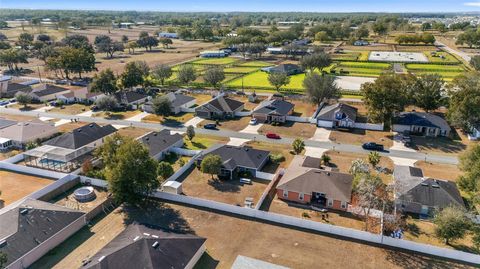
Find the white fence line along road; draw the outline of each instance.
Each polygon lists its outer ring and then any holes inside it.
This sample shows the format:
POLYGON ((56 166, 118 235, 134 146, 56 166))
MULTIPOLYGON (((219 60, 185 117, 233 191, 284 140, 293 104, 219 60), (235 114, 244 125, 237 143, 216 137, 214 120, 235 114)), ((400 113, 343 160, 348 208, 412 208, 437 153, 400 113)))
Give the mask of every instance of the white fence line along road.
MULTIPOLYGON (((157 130, 168 129, 174 131, 186 132, 186 127, 174 128, 169 127, 158 124, 141 122, 134 122, 123 120, 112 120, 101 118, 86 117, 75 115, 69 115, 46 112, 22 111, 16 109, 0 108, 0 113, 16 115, 25 115, 37 117, 46 116, 61 119, 67 119, 76 118, 83 122, 92 122, 116 125, 131 126, 148 129, 157 130)), ((262 135, 258 134, 253 134, 224 130, 209 130, 201 128, 196 128, 195 131, 199 134, 205 134, 217 136, 241 138, 250 140, 274 143, 291 145, 294 139, 292 138, 284 138, 277 140, 269 139, 262 135)), ((394 150, 389 150, 391 151, 380 152, 380 155, 388 157, 392 156, 395 157, 406 158, 418 160, 425 160, 426 156, 428 162, 451 164, 455 165, 459 163, 457 156, 452 156, 432 154, 416 153, 394 150)), ((346 152, 368 154, 369 151, 363 150, 360 146, 348 144, 342 144, 331 142, 324 142, 309 140, 305 140, 305 145, 307 146, 346 152)))
POLYGON ((391 247, 408 252, 415 252, 473 264, 480 264, 480 255, 428 245, 402 239, 396 239, 385 236, 338 226, 307 220, 289 216, 242 207, 191 197, 161 192, 155 192, 151 196, 163 200, 214 210, 221 212, 245 217, 278 225, 284 225, 299 229, 304 229, 316 232, 327 234, 374 244, 385 247, 391 247))

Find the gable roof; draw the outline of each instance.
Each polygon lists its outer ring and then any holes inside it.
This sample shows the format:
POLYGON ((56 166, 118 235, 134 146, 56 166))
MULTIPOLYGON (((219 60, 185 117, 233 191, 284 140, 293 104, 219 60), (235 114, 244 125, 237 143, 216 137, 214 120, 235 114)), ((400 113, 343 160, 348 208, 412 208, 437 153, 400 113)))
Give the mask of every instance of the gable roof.
POLYGON ((49 124, 39 121, 29 121, 27 122, 21 122, 11 125, 0 130, 0 137, 10 139, 14 141, 18 141, 22 143, 30 141, 39 138, 47 137, 53 135, 57 130, 54 125, 49 124))
POLYGON ((307 167, 303 167, 303 163, 305 162, 305 156, 296 155, 278 184, 277 189, 301 193, 310 194, 313 192, 318 192, 325 193, 327 198, 342 201, 350 201, 351 199, 353 176, 349 174, 342 173, 307 167))
POLYGON ((33 88, 33 90, 31 93, 39 97, 47 96, 48 95, 55 94, 63 92, 70 91, 70 89, 65 88, 61 87, 51 84, 42 84, 33 88))
POLYGON ((451 129, 448 123, 444 119, 439 116, 430 113, 420 112, 402 112, 394 118, 394 124, 403 125, 412 125, 428 127, 434 127, 439 128, 443 130, 449 130, 451 129))
POLYGON ((0 241, 6 240, 4 244, 0 244, 0 252, 7 253, 7 266, 38 246, 42 243, 46 241, 79 218, 83 217, 84 213, 71 209, 41 201, 30 199, 26 199, 18 206, 5 212, 0 215, 0 241))
POLYGON ((154 156, 165 150, 178 142, 183 139, 182 135, 178 134, 171 134, 170 130, 165 129, 158 132, 151 132, 139 138, 142 143, 148 147, 150 156, 154 156))
POLYGON ((353 121, 357 120, 356 119, 358 109, 352 106, 350 106, 346 104, 341 103, 337 103, 332 105, 322 104, 320 109, 316 117, 316 119, 326 121, 341 120, 347 118, 351 119, 353 121))
POLYGON ((178 107, 188 103, 196 99, 192 97, 178 93, 172 93, 172 92, 165 95, 170 101, 172 105, 172 107, 178 107))
POLYGON ((224 168, 230 170, 234 169, 238 166, 256 169, 260 169, 262 164, 268 159, 270 152, 262 150, 255 149, 251 147, 245 146, 217 145, 205 151, 199 158, 200 161, 207 155, 219 155, 222 159, 224 168))
POLYGON ((303 69, 298 65, 294 64, 290 64, 288 63, 286 64, 281 64, 274 67, 272 67, 268 70, 271 72, 284 73, 288 73, 294 71, 303 69))
POLYGON ((117 100, 120 103, 124 104, 128 104, 136 102, 144 99, 148 97, 148 95, 134 91, 121 91, 115 93, 114 96, 117 100))
POLYGON ((32 88, 30 85, 26 85, 21 83, 13 82, 9 81, 8 83, 6 92, 9 93, 15 93, 19 91, 25 92, 29 92, 33 89, 32 88))
POLYGON ((209 109, 208 105, 211 106, 217 110, 223 112, 228 112, 230 113, 235 111, 239 108, 244 105, 244 103, 227 97, 221 96, 216 98, 211 100, 211 101, 201 107, 209 109))
POLYGON ((10 120, 6 119, 0 118, 0 129, 2 129, 9 126, 13 125, 17 123, 17 121, 10 120))
POLYGON ((64 148, 73 149, 77 149, 95 141, 99 139, 109 135, 117 131, 117 129, 111 125, 100 126, 95 123, 91 123, 75 129, 69 132, 59 136, 51 139, 42 144, 49 145, 64 148))
POLYGON ((163 268, 176 269, 185 268, 195 255, 202 247, 205 243, 206 239, 190 234, 180 234, 165 232, 150 226, 138 224, 131 224, 122 232, 91 258, 89 263, 81 268, 123 269, 124 268, 163 268))
POLYGON ((294 107, 295 106, 294 104, 287 101, 282 100, 278 99, 273 99, 263 102, 262 104, 259 108, 254 111, 254 113, 267 114, 273 114, 282 116, 286 116, 294 107))
POLYGON ((421 169, 416 167, 409 166, 395 165, 394 169, 393 176, 396 182, 396 191, 398 192, 403 193, 411 189, 423 181, 423 173, 421 169))

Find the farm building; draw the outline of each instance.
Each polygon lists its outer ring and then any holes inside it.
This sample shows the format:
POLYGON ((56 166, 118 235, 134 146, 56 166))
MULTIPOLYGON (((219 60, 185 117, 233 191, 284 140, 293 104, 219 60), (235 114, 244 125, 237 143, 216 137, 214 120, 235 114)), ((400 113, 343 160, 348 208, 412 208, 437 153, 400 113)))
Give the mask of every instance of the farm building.
POLYGON ((206 250, 206 239, 190 234, 180 234, 162 231, 151 225, 134 223, 129 225, 128 227, 91 258, 88 261, 82 268, 110 269, 145 268, 179 268, 192 269, 206 250))
POLYGON ((402 112, 393 119, 393 131, 400 133, 407 132, 416 135, 435 137, 441 136, 446 137, 450 136, 451 128, 447 122, 441 117, 430 113, 411 111, 413 112, 402 112))
POLYGON ((322 103, 316 113, 315 118, 317 121, 317 126, 321 127, 330 128, 340 127, 341 128, 354 128, 355 122, 357 115, 357 108, 342 103, 338 103, 330 105, 322 103))
POLYGON ((222 58, 228 56, 228 53, 222 50, 217 50, 219 51, 206 51, 200 52, 200 57, 205 58, 222 58))
POLYGON ((213 99, 207 103, 203 105, 196 108, 195 111, 196 116, 203 118, 210 119, 220 119, 231 118, 235 117, 235 112, 241 112, 244 108, 244 103, 227 97, 221 96, 216 97, 218 98, 213 99))
POLYGON ((304 71, 299 65, 291 64, 280 64, 280 65, 273 67, 267 67, 260 69, 263 71, 269 73, 283 73, 289 75, 289 76, 292 75, 303 73, 304 71))
POLYGON ((342 173, 320 169, 320 159, 306 156, 296 155, 289 167, 279 182, 277 188, 277 194, 279 198, 284 200, 317 206, 321 208, 332 208, 338 210, 346 211, 351 199, 353 176, 349 174, 342 173), (318 165, 311 165, 314 163, 318 165))
POLYGON ((163 32, 161 33, 160 33, 157 35, 161 38, 165 38, 178 39, 178 35, 177 33, 173 33, 163 32))
POLYGON ((170 130, 165 129, 158 132, 150 132, 137 139, 141 142, 148 148, 151 157, 157 160, 162 160, 169 151, 175 147, 180 149, 183 145, 183 136, 177 133, 175 134, 171 134, 170 130))

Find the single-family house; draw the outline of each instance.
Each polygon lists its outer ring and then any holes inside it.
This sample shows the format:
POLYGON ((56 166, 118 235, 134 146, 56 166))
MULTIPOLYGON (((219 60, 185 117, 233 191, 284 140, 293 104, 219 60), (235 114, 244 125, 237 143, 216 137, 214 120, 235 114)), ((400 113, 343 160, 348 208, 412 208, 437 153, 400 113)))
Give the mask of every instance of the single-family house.
POLYGON ((158 34, 159 38, 163 38, 178 39, 178 34, 176 33, 162 32, 158 34))
MULTIPOLYGON (((174 114, 178 114, 182 112, 182 111, 191 107, 195 105, 197 100, 193 97, 179 93, 175 93, 171 92, 165 95, 165 96, 171 103, 171 112, 174 114)), ((152 102, 148 100, 142 107, 144 111, 150 113, 154 113, 153 108, 152 102)))
POLYGON ((90 258, 85 263, 81 268, 102 269, 119 269, 142 268, 146 269, 163 268, 172 268, 192 269, 206 250, 205 239, 192 234, 166 232, 152 225, 135 223, 130 225, 98 252, 90 258))
POLYGON ((219 176, 232 179, 246 174, 250 174, 250 176, 256 177, 256 174, 265 166, 269 159, 270 152, 268 151, 255 149, 251 147, 246 146, 217 145, 201 153, 201 154, 197 160, 198 165, 200 165, 205 156, 212 155, 216 155, 220 156, 223 162, 219 176))
POLYGON ((183 136, 177 133, 172 134, 170 130, 164 129, 158 132, 150 132, 137 139, 142 143, 148 148, 151 157, 157 160, 162 160, 169 151, 173 148, 181 148, 183 145, 183 136))
POLYGON ((298 65, 294 64, 282 64, 272 67, 267 67, 260 69, 263 71, 269 73, 280 73, 287 74, 288 76, 302 73, 304 72, 303 68, 298 65))
POLYGON ((40 140, 46 139, 53 136, 58 132, 54 125, 40 121, 29 121, 25 122, 19 122, 15 124, 11 125, 0 130, 0 137, 2 140, 3 144, 7 145, 7 148, 22 148, 28 143, 32 142, 36 142, 40 140))
POLYGON ((49 203, 28 198, 22 201, 16 206, 7 210, 5 209, 0 215, 0 253, 6 254, 6 259, 5 268, 14 269, 28 268, 36 261, 55 247, 82 228, 86 224, 85 213, 72 209, 49 203))
POLYGON ((454 205, 465 209, 465 205, 458 189, 455 183, 450 181, 434 179, 424 177, 422 170, 419 168, 407 166, 400 166, 395 166, 393 175, 395 182, 395 201, 396 209, 402 212, 407 213, 417 214, 424 217, 432 216, 435 212, 453 204, 454 205))
POLYGON ((11 76, 0 76, 0 97, 5 98, 10 98, 14 97, 15 94, 20 91, 24 92, 28 92, 32 91, 32 89, 31 85, 38 83, 38 81, 37 80, 18 82, 14 82, 11 76))
POLYGON ((91 103, 95 102, 95 100, 102 96, 106 95, 102 93, 93 92, 89 92, 88 88, 87 87, 83 87, 78 89, 73 89, 69 92, 62 94, 57 95, 57 100, 62 102, 66 104, 79 103, 91 103))
POLYGON ((324 103, 322 103, 319 107, 314 118, 317 120, 317 126, 321 127, 330 128, 354 128, 355 123, 358 109, 352 106, 342 103, 338 103, 331 105, 324 103))
POLYGON ((394 117, 393 122, 393 131, 400 133, 407 132, 416 135, 428 136, 435 137, 441 136, 446 137, 450 136, 451 128, 447 122, 441 117, 430 113, 413 111, 411 112, 402 112, 398 115, 394 117))
POLYGON ((30 94, 31 94, 33 98, 41 102, 51 101, 57 99, 57 96, 69 93, 72 91, 70 89, 51 84, 41 84, 34 87, 30 94))
POLYGON ((200 57, 205 58, 222 58, 228 56, 228 53, 222 50, 217 50, 215 51, 204 51, 200 52, 200 57))
POLYGON ((18 123, 17 122, 17 121, 1 118, 0 119, 0 129, 1 129, 11 126, 18 123))
POLYGON ((235 113, 244 110, 244 103, 237 100, 222 96, 219 96, 206 103, 196 108, 195 107, 195 112, 196 116, 203 118, 210 119, 220 119, 231 118, 235 117, 235 113))
POLYGON ((294 111, 294 104, 284 100, 276 99, 271 99, 261 103, 252 113, 252 117, 256 119, 261 122, 276 122, 285 123, 288 116, 292 115, 294 111))
POLYGON ((69 172, 81 166, 85 160, 91 158, 90 154, 96 148, 104 144, 104 139, 117 131, 116 128, 111 125, 100 126, 95 123, 90 123, 54 138, 51 139, 43 143, 42 146, 35 148, 24 153, 24 160, 27 165, 37 167, 49 169, 57 171, 69 172))
MULTIPOLYGON (((277 186, 277 196, 281 199, 288 201, 305 204, 309 204, 323 208, 333 208, 331 209, 346 211, 351 200, 353 176, 348 174, 326 170, 318 168, 312 167, 312 157, 308 157, 296 155, 283 176, 280 180, 277 186)), ((316 158, 316 163, 320 164, 320 159, 316 158)))
POLYGON ((143 104, 149 100, 149 96, 147 94, 136 92, 138 91, 121 91, 116 93, 115 92, 114 96, 119 104, 122 105, 129 107, 132 107, 133 109, 137 109, 143 104))

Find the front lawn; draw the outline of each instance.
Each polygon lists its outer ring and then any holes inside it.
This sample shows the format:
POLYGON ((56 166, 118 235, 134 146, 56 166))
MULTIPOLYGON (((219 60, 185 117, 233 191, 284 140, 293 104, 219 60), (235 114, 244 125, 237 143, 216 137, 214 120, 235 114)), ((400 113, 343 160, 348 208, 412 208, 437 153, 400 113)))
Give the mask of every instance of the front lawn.
POLYGON ((379 131, 375 131, 358 129, 354 129, 350 131, 346 131, 332 130, 330 136, 330 140, 337 143, 346 144, 360 145, 364 143, 371 142, 375 142, 381 144, 386 148, 393 146, 393 135, 391 132, 379 131))
POLYGON ((294 122, 288 121, 282 125, 275 126, 268 124, 264 124, 258 131, 259 134, 274 133, 278 134, 282 137, 284 136, 286 137, 297 138, 297 137, 306 139, 311 138, 314 134, 317 128, 314 124, 308 123, 294 122))
POLYGON ((106 119, 115 120, 124 120, 132 117, 140 113, 140 111, 136 110, 130 110, 132 111, 113 112, 107 112, 105 111, 93 113, 92 117, 101 117, 106 119))
POLYGON ((56 113, 67 114, 72 115, 76 115, 90 110, 90 107, 82 104, 72 104, 68 105, 65 105, 61 107, 55 107, 50 110, 49 111, 49 112, 56 113))
MULTIPOLYGON (((248 126, 250 119, 250 117, 236 117, 236 118, 228 120, 222 120, 218 121, 217 128, 226 130, 235 131, 237 132, 244 129, 244 128, 248 126)), ((197 124, 198 129, 199 128, 203 128, 204 125, 208 124, 217 123, 216 121, 212 120, 205 120, 197 124)))
POLYGON ((194 113, 184 113, 182 112, 178 114, 165 117, 153 114, 151 114, 147 116, 142 119, 143 122, 158 123, 169 126, 178 126, 186 122, 194 117, 194 113))
POLYGON ((135 139, 144 135, 150 132, 151 132, 151 130, 135 127, 125 127, 127 128, 122 128, 117 131, 117 133, 123 136, 129 137, 133 139, 135 139))
POLYGON ((184 148, 191 150, 203 150, 208 148, 216 144, 225 144, 229 141, 229 137, 221 137, 217 136, 200 134, 196 134, 192 141, 191 141, 187 138, 184 139, 184 148))
POLYGON ((412 141, 415 149, 421 152, 426 153, 440 154, 457 155, 463 152, 467 149, 467 145, 461 140, 454 140, 449 138, 441 137, 428 137, 412 136, 412 141))

